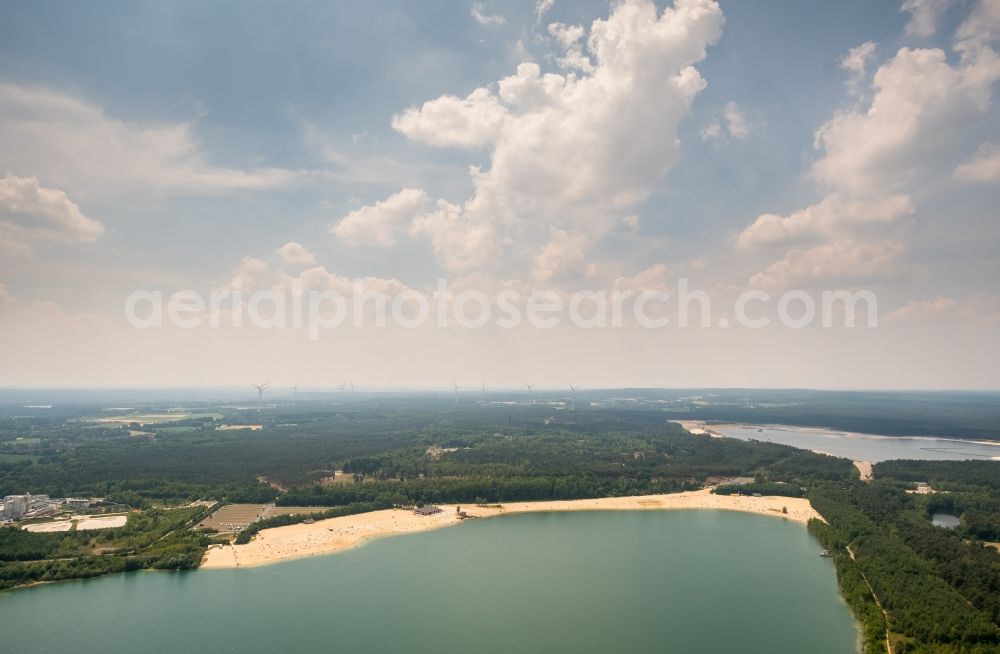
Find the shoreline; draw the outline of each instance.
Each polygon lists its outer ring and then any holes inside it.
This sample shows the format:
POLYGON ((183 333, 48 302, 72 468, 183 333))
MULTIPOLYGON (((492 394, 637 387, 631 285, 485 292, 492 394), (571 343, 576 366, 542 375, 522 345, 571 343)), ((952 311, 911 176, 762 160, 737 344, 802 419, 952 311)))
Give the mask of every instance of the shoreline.
POLYGON ((987 440, 975 440, 969 437, 955 437, 936 435, 889 435, 847 431, 833 428, 780 423, 715 422, 711 423, 704 420, 688 420, 670 419, 669 421, 679 424, 686 430, 695 435, 711 435, 717 437, 726 437, 725 435, 712 430, 711 427, 717 428, 732 427, 755 429, 759 428, 777 431, 787 431, 792 430, 815 433, 835 437, 856 438, 874 440, 908 440, 935 441, 949 443, 960 443, 992 447, 1000 447, 1000 440, 995 441, 987 440))
MULTIPOLYGON (((419 532, 457 525, 464 521, 457 514, 457 505, 440 505, 441 513, 421 517, 409 509, 390 509, 262 530, 248 544, 212 546, 207 550, 199 569, 228 569, 254 567, 353 549, 375 538, 419 532)), ((471 518, 487 518, 518 513, 613 510, 721 510, 753 513, 786 519, 804 525, 812 518, 823 519, 805 498, 714 495, 707 489, 672 494, 569 500, 506 503, 500 506, 461 505, 462 510, 471 518)))
MULTIPOLYGON (((717 438, 724 438, 724 434, 712 430, 705 421, 693 420, 685 420, 681 421, 674 421, 681 425, 683 429, 694 435, 702 435, 717 438)), ((870 482, 873 478, 873 462, 865 460, 852 460, 853 465, 857 468, 861 481, 870 482)), ((849 438, 853 436, 872 437, 880 439, 888 439, 893 437, 842 432, 820 428, 794 427, 794 429, 819 432, 834 435, 839 435, 849 438)), ((732 427, 780 430, 789 426, 777 425, 751 425, 744 423, 713 423, 712 426, 717 428, 732 427)), ((815 449, 799 448, 819 454, 840 458, 844 458, 823 450, 815 449)))

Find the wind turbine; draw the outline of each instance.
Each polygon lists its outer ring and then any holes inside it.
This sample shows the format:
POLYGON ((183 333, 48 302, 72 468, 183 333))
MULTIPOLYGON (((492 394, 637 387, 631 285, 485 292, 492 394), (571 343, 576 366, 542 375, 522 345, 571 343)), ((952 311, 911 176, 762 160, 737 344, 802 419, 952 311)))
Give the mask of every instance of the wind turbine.
POLYGON ((572 393, 571 407, 571 411, 575 411, 575 406, 576 394, 580 386, 574 386, 572 383, 568 383, 572 393))
POLYGON ((296 407, 297 403, 297 395, 299 391, 297 382, 293 387, 293 408, 296 407))
POLYGON ((258 390, 258 414, 262 413, 261 412, 263 400, 263 393, 264 389, 268 387, 269 382, 265 382, 263 385, 249 384, 258 390))
POLYGON ((484 406, 486 403, 486 389, 485 378, 482 383, 482 402, 484 406))
POLYGON ((460 388, 460 386, 456 383, 454 379, 453 380, 454 391, 455 403, 456 408, 458 405, 458 392, 460 388))
POLYGON ((354 399, 355 387, 352 380, 350 378, 348 381, 350 388, 352 402, 354 399))
POLYGON ((529 405, 532 405, 533 403, 532 393, 534 385, 529 383, 525 382, 525 384, 528 390, 529 400, 529 405))

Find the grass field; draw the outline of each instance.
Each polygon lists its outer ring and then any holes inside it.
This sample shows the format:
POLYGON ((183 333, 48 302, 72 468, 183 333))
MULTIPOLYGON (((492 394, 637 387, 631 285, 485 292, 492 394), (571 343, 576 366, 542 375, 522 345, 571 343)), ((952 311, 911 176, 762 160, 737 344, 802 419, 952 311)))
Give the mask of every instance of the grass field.
POLYGON ((12 440, 5 441, 1 444, 6 445, 32 445, 39 444, 42 439, 38 437, 17 437, 16 439, 12 440))

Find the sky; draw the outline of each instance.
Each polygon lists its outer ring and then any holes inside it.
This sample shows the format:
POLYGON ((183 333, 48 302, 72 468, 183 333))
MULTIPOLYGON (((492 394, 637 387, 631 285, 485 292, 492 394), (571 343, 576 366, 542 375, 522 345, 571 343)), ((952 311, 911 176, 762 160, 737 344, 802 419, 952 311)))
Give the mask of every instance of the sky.
POLYGON ((0 25, 0 386, 129 387, 271 385, 331 389, 350 379, 361 388, 540 387, 753 387, 997 389, 1000 360, 1000 115, 995 99, 1000 73, 1000 0, 785 2, 686 0, 323 3, 319 2, 56 2, 4 3, 0 25), (412 319, 417 295, 430 298, 444 281, 451 311, 462 293, 488 297, 490 315, 482 324, 378 322, 353 291, 381 294, 412 319), (504 292, 603 312, 599 299, 616 292, 629 301, 622 320, 582 321, 563 310, 556 325, 524 319, 503 325, 496 299, 504 292), (216 310, 187 307, 198 325, 130 320, 129 306, 150 317, 155 296, 178 308, 181 293, 229 298, 216 310), (345 295, 352 321, 311 329, 335 304, 295 321, 290 297, 324 293, 345 295), (824 292, 867 297, 852 324, 844 304, 823 305, 824 292), (282 296, 285 321, 234 320, 236 313, 273 308, 282 296), (682 284, 711 304, 680 302, 682 284), (682 326, 682 308, 693 308, 697 318, 682 326), (650 298, 640 321, 634 302, 650 298))

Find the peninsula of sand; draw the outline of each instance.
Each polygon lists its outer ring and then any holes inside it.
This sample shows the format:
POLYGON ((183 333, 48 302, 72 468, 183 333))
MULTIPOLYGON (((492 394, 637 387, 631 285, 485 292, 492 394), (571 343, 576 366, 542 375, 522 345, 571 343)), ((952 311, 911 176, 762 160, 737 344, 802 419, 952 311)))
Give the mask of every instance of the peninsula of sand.
POLYGON ((309 556, 332 553, 356 547, 373 538, 417 532, 459 524, 463 519, 458 512, 459 507, 468 518, 482 518, 529 512, 608 510, 716 509, 757 513, 787 519, 804 524, 811 518, 822 519, 805 498, 715 495, 706 489, 675 494, 571 500, 506 503, 501 506, 441 505, 441 511, 432 515, 419 515, 409 509, 390 509, 262 530, 250 543, 239 545, 218 545, 208 548, 201 568, 212 569, 259 566, 309 556))

